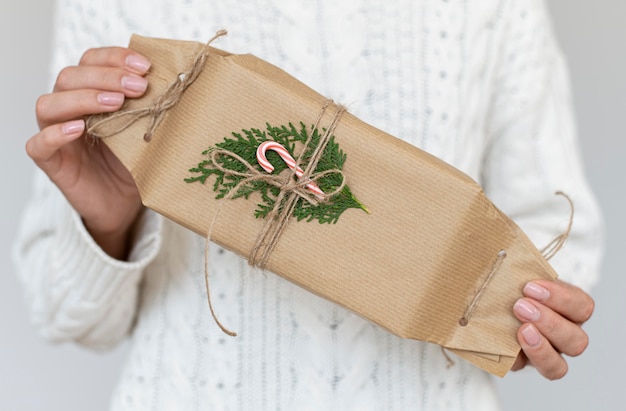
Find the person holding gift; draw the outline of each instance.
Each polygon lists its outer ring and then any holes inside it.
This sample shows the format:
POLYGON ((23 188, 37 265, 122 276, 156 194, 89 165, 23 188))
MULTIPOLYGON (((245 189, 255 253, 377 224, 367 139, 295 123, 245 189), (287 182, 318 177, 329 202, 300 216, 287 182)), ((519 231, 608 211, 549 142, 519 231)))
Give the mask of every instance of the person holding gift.
POLYGON ((523 351, 513 369, 531 365, 548 380, 562 377, 568 371, 565 356, 581 355, 589 341, 581 327, 593 312, 593 300, 586 292, 596 280, 601 250, 601 218, 584 176, 577 151, 565 67, 543 3, 539 0, 479 2, 475 4, 402 0, 390 5, 374 0, 363 0, 342 4, 319 1, 260 1, 255 4, 191 1, 180 4, 166 0, 110 5, 103 1, 58 0, 54 69, 59 72, 52 92, 37 101, 37 117, 41 131, 27 142, 27 151, 41 170, 36 175, 34 198, 26 211, 15 254, 34 319, 47 340, 71 341, 102 350, 130 336, 133 348, 112 401, 112 409, 417 409, 499 409, 491 377, 459 359, 451 368, 437 346, 395 337, 363 319, 276 276, 253 274, 242 259, 220 248, 211 252, 212 282, 224 321, 236 325, 241 335, 231 340, 210 324, 203 286, 203 239, 142 207, 133 178, 103 144, 93 144, 85 132, 85 115, 118 110, 126 99, 141 97, 150 85, 144 78, 151 64, 144 56, 123 47, 93 48, 105 44, 125 44, 133 31, 157 37, 205 40, 215 31, 209 24, 227 27, 232 34, 227 40, 230 51, 251 52, 281 67, 329 97, 349 104, 349 109, 363 119, 434 154, 475 178, 498 207, 511 216, 540 247, 560 233, 554 223, 564 218, 556 190, 566 191, 577 207, 569 242, 552 261, 564 281, 535 281, 528 283, 513 310, 522 323, 517 336, 523 351))

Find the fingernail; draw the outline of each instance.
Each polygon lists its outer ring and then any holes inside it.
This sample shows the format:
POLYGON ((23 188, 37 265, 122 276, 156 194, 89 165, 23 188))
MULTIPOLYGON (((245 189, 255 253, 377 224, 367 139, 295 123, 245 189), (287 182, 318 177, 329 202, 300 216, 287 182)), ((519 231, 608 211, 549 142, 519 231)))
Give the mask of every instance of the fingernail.
POLYGON ((550 294, 549 290, 542 286, 536 283, 530 282, 525 285, 523 291, 524 295, 535 299, 539 301, 543 301, 549 298, 550 294))
POLYGON ((524 340, 528 345, 532 347, 536 347, 540 344, 541 340, 541 336, 534 326, 528 324, 521 332, 522 336, 524 340))
POLYGON ((139 92, 144 92, 147 88, 148 82, 145 78, 136 76, 123 76, 121 82, 123 88, 130 91, 139 92))
POLYGON ((75 134, 80 133, 82 134, 85 128, 85 124, 83 120, 74 120, 63 124, 62 128, 62 132, 66 135, 71 135, 75 134))
POLYGON ((151 67, 151 63, 145 58, 141 56, 136 55, 132 54, 134 55, 129 55, 126 59, 126 63, 128 67, 132 68, 142 73, 146 73, 151 67))
POLYGON ((101 104, 109 106, 119 106, 123 103, 124 99, 124 95, 122 93, 110 92, 103 92, 97 95, 97 101, 101 104))
POLYGON ((535 321, 539 319, 540 315, 539 310, 531 303, 525 300, 521 299, 514 304, 514 310, 517 315, 523 319, 527 321, 535 321))

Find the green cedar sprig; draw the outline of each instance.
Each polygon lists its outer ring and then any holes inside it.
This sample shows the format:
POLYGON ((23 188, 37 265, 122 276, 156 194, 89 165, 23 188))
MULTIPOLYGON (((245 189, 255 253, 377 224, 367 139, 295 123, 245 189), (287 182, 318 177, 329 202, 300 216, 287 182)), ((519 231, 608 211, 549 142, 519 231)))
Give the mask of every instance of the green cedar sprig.
MULTIPOLYGON (((296 143, 305 143, 309 137, 307 127, 301 122, 299 129, 292 124, 275 127, 268 123, 265 130, 252 128, 241 133, 232 132, 232 138, 224 138, 223 142, 216 144, 216 147, 236 154, 260 171, 264 172, 256 160, 256 148, 264 141, 272 140, 284 146, 294 158, 296 143)), ((354 197, 347 185, 328 201, 313 205, 301 198, 297 202, 293 214, 298 221, 304 220, 308 221, 317 220, 321 223, 336 223, 343 212, 350 208, 359 208, 369 213, 368 209, 354 197)), ((213 187, 217 199, 223 198, 235 188, 244 177, 229 175, 216 168, 210 160, 204 160, 188 171, 197 175, 184 179, 188 183, 198 182, 205 184, 209 176, 215 176, 213 187)), ((255 211, 255 218, 265 218, 274 207, 281 189, 262 181, 252 181, 240 187, 231 199, 242 197, 248 199, 252 193, 259 192, 261 200, 255 211)), ((330 170, 342 170, 347 155, 340 149, 333 136, 329 140, 314 172, 318 173, 330 170)), ((322 191, 331 192, 341 185, 342 177, 335 172, 319 178, 316 182, 322 191)), ((245 165, 229 156, 220 156, 216 159, 223 168, 244 173, 248 171, 245 165)), ((311 143, 306 149, 301 163, 307 165, 321 137, 317 129, 313 128, 311 143)), ((273 173, 279 173, 288 168, 278 154, 272 151, 267 151, 266 156, 274 167, 273 173)), ((209 155, 213 148, 208 148, 202 155, 209 155)))

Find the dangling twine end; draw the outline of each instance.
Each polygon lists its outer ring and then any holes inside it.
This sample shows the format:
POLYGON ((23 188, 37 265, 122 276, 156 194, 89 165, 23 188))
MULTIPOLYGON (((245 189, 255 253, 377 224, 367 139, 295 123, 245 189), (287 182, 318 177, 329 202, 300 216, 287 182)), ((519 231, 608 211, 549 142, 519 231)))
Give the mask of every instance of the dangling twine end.
POLYGON ((213 319, 215 323, 216 323, 223 333, 227 334, 228 336, 235 337, 237 336, 237 333, 230 330, 225 327, 220 321, 217 317, 217 316, 213 308, 209 294, 207 294, 207 299, 210 311, 213 319))
POLYGON ((209 42, 219 37, 224 36, 228 34, 228 31, 224 29, 221 29, 217 31, 215 36, 214 36, 212 40, 209 41, 209 42))
POLYGON ((213 320, 224 333, 232 337, 237 336, 237 333, 229 330, 219 321, 215 312, 212 304, 209 283, 209 260, 210 238, 210 234, 212 231, 212 227, 215 222, 215 217, 209 229, 206 239, 205 246, 205 263, 204 268, 205 284, 208 304, 213 320))
POLYGON ((441 351, 446 360, 446 369, 449 369, 455 365, 455 361, 450 357, 445 347, 441 346, 441 351))
POLYGON ((206 44, 206 46, 208 46, 214 41, 220 37, 225 36, 228 34, 227 30, 223 29, 219 29, 214 36, 210 39, 208 41, 206 44))
POLYGON ((238 334, 235 332, 231 331, 226 328, 214 317, 216 322, 220 328, 222 332, 231 337, 236 337, 238 334))
POLYGON ((223 332, 228 335, 232 337, 236 337, 237 333, 230 330, 225 327, 220 321, 217 316, 215 312, 211 301, 208 283, 208 274, 205 278, 207 291, 207 299, 209 307, 212 317, 214 321, 218 326, 221 330, 223 332))
POLYGON ((559 235, 555 238, 542 249, 540 250, 545 259, 549 261, 553 257, 557 254, 564 245, 569 237, 573 225, 574 211, 574 205, 572 200, 568 195, 561 191, 556 191, 554 195, 559 195, 564 197, 568 202, 570 206, 570 215, 568 225, 566 229, 563 233, 559 235))
POLYGON ((145 142, 150 142, 152 139, 152 133, 146 133, 143 138, 145 142))

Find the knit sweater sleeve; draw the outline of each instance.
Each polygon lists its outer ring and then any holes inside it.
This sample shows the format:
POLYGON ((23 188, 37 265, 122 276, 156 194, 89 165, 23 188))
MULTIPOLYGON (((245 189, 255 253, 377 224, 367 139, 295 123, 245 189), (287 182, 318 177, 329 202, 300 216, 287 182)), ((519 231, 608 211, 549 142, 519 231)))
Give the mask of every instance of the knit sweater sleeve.
POLYGON ((488 129, 490 145, 486 155, 483 172, 483 184, 486 193, 500 209, 512 217, 540 248, 566 230, 571 209, 565 198, 554 194, 561 190, 572 199, 575 210, 572 229, 566 244, 551 261, 562 279, 588 290, 597 280, 602 254, 603 224, 598 206, 585 176, 577 139, 567 67, 552 30, 550 17, 542 0, 508 1, 507 17, 502 26, 501 51, 497 63, 488 129))
POLYGON ((150 211, 145 212, 137 224, 134 243, 128 262, 118 261, 108 256, 94 241, 86 230, 79 215, 73 210, 59 191, 41 171, 36 171, 33 197, 24 211, 23 218, 13 252, 14 261, 30 308, 32 320, 45 339, 55 342, 74 341, 95 349, 102 349, 111 347, 126 335, 134 320, 142 271, 154 258, 160 246, 160 218, 150 211))

